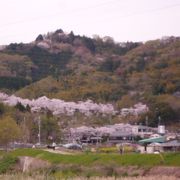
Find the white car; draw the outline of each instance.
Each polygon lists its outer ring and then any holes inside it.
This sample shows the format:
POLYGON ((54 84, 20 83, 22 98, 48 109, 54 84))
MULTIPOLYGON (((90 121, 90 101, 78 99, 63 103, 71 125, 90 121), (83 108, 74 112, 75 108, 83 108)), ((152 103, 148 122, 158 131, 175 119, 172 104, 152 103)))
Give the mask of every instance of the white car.
POLYGON ((62 146, 68 149, 77 149, 75 150, 79 149, 82 149, 82 146, 78 144, 74 143, 68 143, 70 144, 66 144, 62 146))

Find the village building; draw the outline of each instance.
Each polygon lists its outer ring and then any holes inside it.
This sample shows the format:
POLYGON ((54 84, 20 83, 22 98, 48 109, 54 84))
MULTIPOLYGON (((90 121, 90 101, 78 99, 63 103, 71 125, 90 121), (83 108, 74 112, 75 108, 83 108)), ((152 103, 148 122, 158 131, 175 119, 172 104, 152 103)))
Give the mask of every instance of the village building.
POLYGON ((169 140, 168 135, 164 136, 158 135, 160 136, 153 137, 146 139, 141 140, 139 141, 140 145, 138 147, 139 152, 144 153, 152 153, 169 152, 173 152, 180 151, 180 139, 177 137, 176 137, 173 139, 169 140))
POLYGON ((69 139, 71 139, 71 143, 74 140, 80 143, 102 143, 100 142, 115 144, 115 143, 128 142, 134 142, 137 137, 142 138, 147 138, 151 136, 152 134, 157 133, 157 128, 153 128, 146 126, 138 125, 134 125, 119 123, 121 124, 108 125, 100 127, 95 128, 91 127, 83 126, 75 128, 72 128, 68 131, 70 131, 69 135, 70 135, 69 139))
POLYGON ((179 151, 180 149, 180 143, 175 133, 169 133, 166 129, 165 131, 165 126, 161 124, 157 128, 153 128, 148 126, 140 125, 135 125, 127 124, 119 123, 121 124, 108 125, 100 127, 93 127, 83 126, 75 128, 70 128, 68 136, 68 143, 75 142, 82 144, 96 145, 100 144, 109 145, 115 145, 120 144, 129 143, 133 145, 137 145, 136 150, 141 153, 155 153, 171 151, 179 151), (138 142, 138 139, 142 139, 140 140, 138 142))
POLYGON ((148 127, 148 126, 139 125, 136 125, 132 126, 132 132, 134 135, 135 136, 140 136, 142 138, 149 137, 155 133, 157 132, 157 128, 148 127))

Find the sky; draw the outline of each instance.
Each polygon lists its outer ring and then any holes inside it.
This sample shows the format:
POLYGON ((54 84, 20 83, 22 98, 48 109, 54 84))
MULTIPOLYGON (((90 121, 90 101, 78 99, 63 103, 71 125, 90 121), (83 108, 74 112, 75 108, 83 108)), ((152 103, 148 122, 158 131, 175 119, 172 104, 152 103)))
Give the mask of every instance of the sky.
POLYGON ((84 35, 90 37, 97 35, 101 37, 108 36, 112 37, 117 42, 136 41, 146 41, 161 38, 164 36, 180 36, 180 0, 0 0, 0 45, 5 45, 11 43, 21 43, 19 42, 27 43, 33 41, 40 34, 45 34, 48 32, 52 32, 58 29, 62 29, 68 33, 72 31, 77 35, 84 35))

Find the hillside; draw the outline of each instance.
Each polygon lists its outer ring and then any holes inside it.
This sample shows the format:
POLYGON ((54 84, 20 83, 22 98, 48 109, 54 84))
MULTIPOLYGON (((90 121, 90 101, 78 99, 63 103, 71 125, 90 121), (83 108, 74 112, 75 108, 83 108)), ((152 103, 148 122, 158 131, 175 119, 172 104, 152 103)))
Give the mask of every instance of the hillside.
POLYGON ((118 111, 122 108, 128 108, 140 102, 148 105, 150 111, 142 116, 138 117, 138 121, 144 122, 147 115, 154 126, 157 121, 159 114, 167 124, 179 123, 180 97, 179 99, 180 85, 180 37, 170 37, 143 43, 136 42, 116 43, 109 37, 100 38, 100 37, 89 38, 84 36, 74 35, 73 32, 67 34, 60 29, 54 32, 43 35, 39 35, 36 40, 28 44, 11 44, 7 46, 0 51, 0 91, 22 97, 31 99, 43 96, 60 99, 67 101, 85 101, 89 99, 97 103, 111 103, 118 111))

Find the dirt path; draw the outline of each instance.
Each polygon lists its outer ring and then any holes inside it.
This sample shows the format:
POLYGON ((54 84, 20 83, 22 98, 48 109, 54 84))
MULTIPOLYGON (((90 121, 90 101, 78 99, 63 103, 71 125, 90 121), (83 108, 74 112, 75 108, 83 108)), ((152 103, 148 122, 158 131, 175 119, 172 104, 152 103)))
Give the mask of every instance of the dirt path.
POLYGON ((55 150, 51 149, 44 149, 42 150, 47 151, 53 153, 59 154, 70 155, 74 155, 78 153, 73 152, 69 152, 64 150, 58 149, 55 150))

